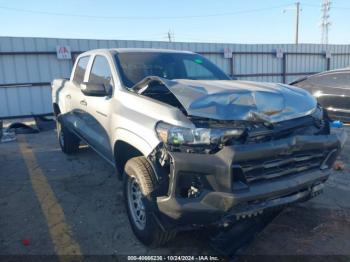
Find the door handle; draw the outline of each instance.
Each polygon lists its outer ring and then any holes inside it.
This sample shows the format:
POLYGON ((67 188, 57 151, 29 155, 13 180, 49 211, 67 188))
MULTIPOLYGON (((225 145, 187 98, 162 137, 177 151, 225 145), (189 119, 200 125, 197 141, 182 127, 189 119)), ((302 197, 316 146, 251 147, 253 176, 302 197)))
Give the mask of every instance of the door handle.
POLYGON ((105 117, 108 117, 108 115, 103 113, 99 111, 97 111, 95 112, 105 117))
POLYGON ((71 99, 71 95, 67 94, 69 95, 66 95, 67 100, 68 99, 71 99))
POLYGON ((87 106, 87 102, 85 100, 81 100, 80 103, 81 105, 86 106, 87 106))

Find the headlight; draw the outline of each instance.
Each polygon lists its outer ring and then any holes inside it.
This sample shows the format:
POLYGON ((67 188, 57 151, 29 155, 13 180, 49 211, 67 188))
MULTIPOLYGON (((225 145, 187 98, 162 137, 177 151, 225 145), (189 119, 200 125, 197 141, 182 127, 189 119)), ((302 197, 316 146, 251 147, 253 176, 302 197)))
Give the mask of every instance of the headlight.
POLYGON ((193 129, 176 126, 162 122, 159 122, 156 126, 156 131, 159 138, 162 141, 166 144, 175 146, 178 145, 205 145, 226 143, 229 139, 238 138, 244 133, 244 129, 226 129, 222 128, 218 129, 206 128, 193 128, 193 129))

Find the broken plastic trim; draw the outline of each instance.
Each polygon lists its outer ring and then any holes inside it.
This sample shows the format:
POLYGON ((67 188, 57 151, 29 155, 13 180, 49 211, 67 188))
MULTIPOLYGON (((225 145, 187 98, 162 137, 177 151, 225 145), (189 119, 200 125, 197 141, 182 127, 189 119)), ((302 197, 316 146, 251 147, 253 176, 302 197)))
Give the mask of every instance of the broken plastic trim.
POLYGON ((146 77, 137 83, 132 87, 130 89, 137 93, 141 94, 148 88, 148 84, 153 81, 157 81, 166 86, 167 86, 165 79, 157 76, 149 76, 147 77, 146 77))
POLYGON ((271 208, 278 206, 282 206, 290 204, 296 202, 301 202, 305 200, 309 199, 318 195, 321 193, 324 187, 324 183, 318 183, 309 188, 291 195, 286 196, 282 196, 278 198, 267 200, 258 204, 251 204, 248 206, 242 206, 240 210, 239 208, 234 209, 233 213, 228 216, 233 216, 238 220, 253 217, 251 216, 256 216, 263 213, 266 209, 271 208))

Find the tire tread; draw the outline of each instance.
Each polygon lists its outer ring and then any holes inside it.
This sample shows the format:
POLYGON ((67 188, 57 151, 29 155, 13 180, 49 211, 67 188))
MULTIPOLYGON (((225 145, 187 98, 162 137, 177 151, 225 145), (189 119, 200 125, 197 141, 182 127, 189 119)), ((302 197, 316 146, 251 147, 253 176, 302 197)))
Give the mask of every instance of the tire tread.
MULTIPOLYGON (((145 196, 149 196, 157 187, 157 183, 152 166, 150 164, 146 158, 142 156, 143 157, 135 157, 129 160, 125 166, 125 170, 126 176, 131 173, 135 174, 136 173, 138 181, 139 181, 142 192, 145 196)), ((161 246, 168 242, 177 235, 175 230, 165 231, 160 228, 157 223, 157 228, 154 233, 151 243, 144 243, 150 246, 155 247, 161 246)), ((154 201, 154 199, 149 199, 150 201, 154 201)))
POLYGON ((60 132, 62 132, 64 136, 64 145, 61 145, 61 142, 60 144, 62 151, 66 154, 71 154, 76 153, 79 149, 80 139, 73 133, 66 128, 62 123, 57 120, 57 130, 58 136, 60 136, 60 132))

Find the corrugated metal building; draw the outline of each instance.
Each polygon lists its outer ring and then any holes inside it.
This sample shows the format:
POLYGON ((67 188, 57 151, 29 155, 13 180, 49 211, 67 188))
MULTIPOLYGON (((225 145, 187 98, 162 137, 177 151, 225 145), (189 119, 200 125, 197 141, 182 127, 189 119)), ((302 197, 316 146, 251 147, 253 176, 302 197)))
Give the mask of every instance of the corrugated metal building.
POLYGON ((330 69, 346 67, 350 65, 350 45, 346 45, 290 44, 233 44, 168 42, 146 41, 111 40, 63 39, 41 38, 0 37, 0 118, 6 118, 37 114, 46 114, 51 112, 50 82, 55 78, 69 78, 75 55, 88 50, 98 48, 134 47, 141 48, 166 48, 192 51, 203 54, 230 75, 234 75, 241 79, 258 81, 282 82, 287 83, 302 76, 330 69), (65 45, 70 47, 72 54, 72 60, 57 60, 56 49, 57 45, 65 45))

